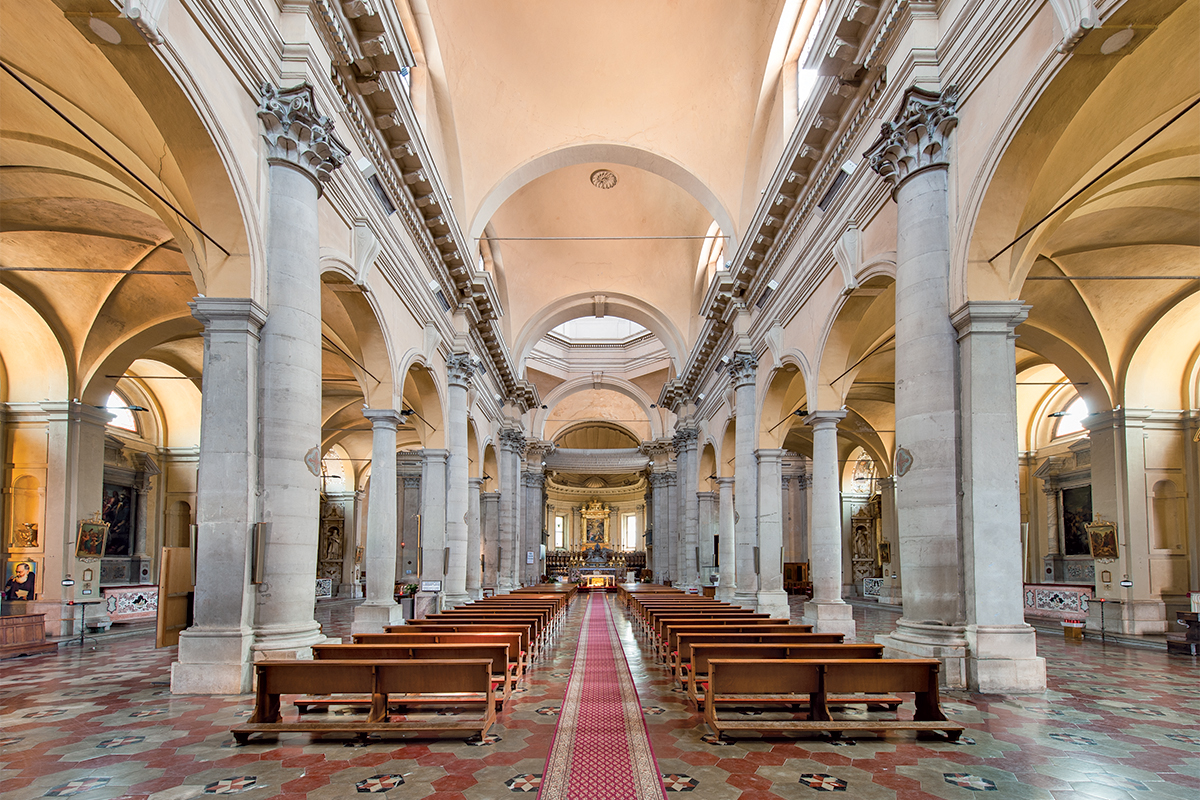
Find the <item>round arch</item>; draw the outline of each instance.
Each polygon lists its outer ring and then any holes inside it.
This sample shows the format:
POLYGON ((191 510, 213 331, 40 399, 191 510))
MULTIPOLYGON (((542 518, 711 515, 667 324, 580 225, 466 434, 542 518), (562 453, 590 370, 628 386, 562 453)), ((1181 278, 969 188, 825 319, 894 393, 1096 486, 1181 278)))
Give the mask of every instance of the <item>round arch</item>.
POLYGON ((730 214, 711 189, 690 170, 670 158, 646 149, 615 142, 590 142, 565 146, 533 158, 509 172, 484 196, 471 221, 469 238, 473 241, 482 235, 485 227, 502 204, 519 189, 537 178, 564 167, 601 162, 625 165, 656 174, 674 183, 693 197, 708 211, 723 231, 731 237, 727 246, 729 252, 736 250, 735 228, 730 214))
MULTIPOLYGON (((671 320, 657 309, 639 298, 622 294, 606 295, 607 315, 627 319, 644 327, 653 333, 666 348, 676 374, 686 360, 687 346, 684 337, 671 320)), ((516 338, 513 350, 520 373, 524 373, 525 361, 537 343, 556 326, 574 319, 595 316, 595 306, 592 292, 561 298, 532 316, 516 338)))
POLYGON ((635 384, 622 378, 604 375, 598 383, 590 376, 581 376, 559 384, 543 399, 544 408, 534 409, 530 430, 539 438, 544 438, 546 424, 556 405, 566 398, 579 392, 594 389, 607 389, 621 394, 634 401, 644 413, 650 426, 652 439, 658 439, 665 435, 661 417, 650 407, 654 400, 635 384))

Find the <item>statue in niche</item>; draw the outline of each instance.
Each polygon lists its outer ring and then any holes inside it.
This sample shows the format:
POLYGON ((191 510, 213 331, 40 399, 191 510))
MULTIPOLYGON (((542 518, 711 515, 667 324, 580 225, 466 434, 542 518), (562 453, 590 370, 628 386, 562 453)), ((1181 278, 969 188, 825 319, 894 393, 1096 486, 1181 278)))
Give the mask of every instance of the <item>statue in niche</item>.
POLYGON ((340 560, 342 556, 342 535, 339 526, 331 526, 326 532, 324 560, 340 560))

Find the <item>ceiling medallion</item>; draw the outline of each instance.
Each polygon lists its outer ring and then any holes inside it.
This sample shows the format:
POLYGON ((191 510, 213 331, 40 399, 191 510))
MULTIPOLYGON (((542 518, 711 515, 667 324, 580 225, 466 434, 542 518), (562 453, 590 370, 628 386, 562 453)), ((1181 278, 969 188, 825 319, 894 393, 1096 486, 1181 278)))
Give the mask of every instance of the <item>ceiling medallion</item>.
POLYGON ((591 183, 598 188, 605 190, 613 188, 616 184, 618 179, 615 173, 606 169, 599 169, 590 174, 590 179, 591 183))

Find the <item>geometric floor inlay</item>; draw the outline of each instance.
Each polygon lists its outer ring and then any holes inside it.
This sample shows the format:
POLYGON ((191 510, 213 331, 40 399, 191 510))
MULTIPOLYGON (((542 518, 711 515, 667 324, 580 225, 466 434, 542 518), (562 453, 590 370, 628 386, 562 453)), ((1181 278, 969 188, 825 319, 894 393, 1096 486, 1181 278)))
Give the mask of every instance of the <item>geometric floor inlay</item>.
POLYGON ((61 797, 73 795, 103 787, 112 779, 108 777, 86 777, 72 780, 68 782, 54 787, 44 794, 48 797, 61 797))
POLYGON ((389 791, 404 783, 403 775, 395 774, 380 774, 358 781, 355 786, 358 793, 379 793, 389 791))
POLYGON ((256 787, 256 776, 236 776, 215 781, 210 783, 205 786, 203 792, 206 794, 231 794, 249 790, 256 787))
POLYGON ((847 782, 843 780, 827 774, 819 773, 805 773, 800 775, 800 783, 808 786, 819 791, 845 791, 847 787, 847 782))
POLYGON ((995 783, 987 779, 966 773, 944 773, 944 779, 946 783, 975 791, 993 791, 997 790, 995 783))

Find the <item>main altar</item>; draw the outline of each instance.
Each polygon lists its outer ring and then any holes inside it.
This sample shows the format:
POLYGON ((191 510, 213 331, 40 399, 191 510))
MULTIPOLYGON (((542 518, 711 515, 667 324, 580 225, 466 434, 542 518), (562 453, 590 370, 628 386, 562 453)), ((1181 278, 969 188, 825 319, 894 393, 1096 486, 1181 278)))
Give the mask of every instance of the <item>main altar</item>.
POLYGON ((626 580, 628 572, 640 573, 645 566, 645 553, 641 551, 620 551, 611 542, 610 522, 612 515, 610 507, 597 500, 591 500, 579 511, 584 523, 585 545, 581 550, 558 550, 547 553, 546 568, 548 576, 579 584, 581 589, 587 591, 615 591, 616 584, 626 580))

